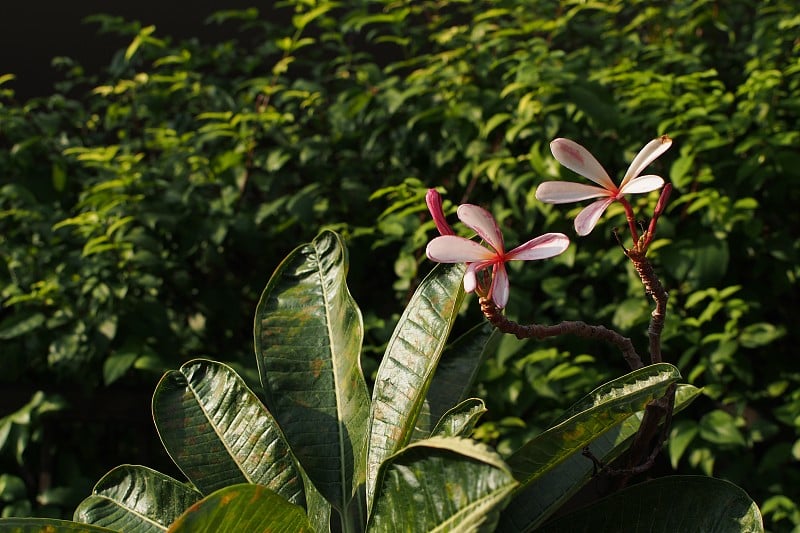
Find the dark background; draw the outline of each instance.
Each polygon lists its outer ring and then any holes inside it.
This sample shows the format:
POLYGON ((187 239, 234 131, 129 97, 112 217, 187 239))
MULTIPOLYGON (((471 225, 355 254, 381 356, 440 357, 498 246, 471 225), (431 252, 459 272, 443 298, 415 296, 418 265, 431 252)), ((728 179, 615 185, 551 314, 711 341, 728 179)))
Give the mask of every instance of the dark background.
POLYGON ((51 67, 53 57, 64 56, 74 59, 89 72, 96 72, 109 64, 114 53, 128 44, 118 37, 98 34, 97 24, 82 22, 87 16, 100 13, 120 16, 128 20, 139 20, 144 26, 155 25, 158 38, 168 36, 178 39, 196 37, 203 40, 217 40, 231 37, 232 27, 203 24, 207 17, 217 11, 255 7, 264 15, 269 10, 256 0, 229 0, 222 2, 203 0, 192 2, 191 6, 177 2, 148 0, 132 2, 90 0, 62 2, 29 0, 4 3, 0 11, 0 75, 11 73, 18 76, 10 85, 21 100, 53 93, 53 84, 62 77, 57 70, 51 67))

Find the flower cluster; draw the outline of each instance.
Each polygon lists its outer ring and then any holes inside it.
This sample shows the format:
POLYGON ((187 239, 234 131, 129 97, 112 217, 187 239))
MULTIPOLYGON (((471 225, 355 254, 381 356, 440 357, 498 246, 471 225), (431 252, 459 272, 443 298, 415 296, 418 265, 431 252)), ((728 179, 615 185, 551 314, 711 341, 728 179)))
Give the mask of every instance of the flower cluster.
MULTIPOLYGON (((488 247, 472 240, 457 236, 445 219, 440 194, 432 188, 426 196, 426 203, 440 234, 427 245, 426 253, 429 259, 442 263, 464 263, 468 265, 464 280, 464 287, 467 292, 476 292, 502 309, 506 306, 509 296, 509 282, 505 263, 514 260, 536 260, 554 257, 565 251, 569 245, 569 239, 561 233, 548 233, 532 239, 506 253, 501 230, 491 214, 479 206, 468 204, 460 205, 457 210, 458 219, 476 233, 488 247), (482 283, 479 274, 491 269, 491 280, 482 283)), ((588 235, 607 208, 616 200, 624 206, 634 240, 637 235, 631 206, 625 198, 627 194, 651 192, 664 186, 664 179, 656 175, 641 175, 642 171, 669 148, 672 141, 668 136, 662 136, 651 141, 642 148, 631 163, 619 186, 613 182, 603 167, 588 150, 576 142, 562 138, 555 139, 550 145, 553 155, 562 165, 592 181, 598 185, 550 181, 540 184, 535 193, 536 198, 543 202, 556 204, 598 199, 583 209, 574 220, 575 230, 579 236, 588 235)))
MULTIPOLYGON (((503 308, 507 304, 509 295, 509 282, 505 263, 514 260, 536 260, 549 258, 564 252, 569 245, 569 239, 561 233, 548 233, 530 240, 508 252, 505 251, 503 237, 499 227, 491 214, 480 206, 464 204, 458 207, 457 215, 460 220, 479 235, 489 246, 488 248, 472 240, 450 234, 444 234, 433 239, 427 246, 426 253, 431 260, 442 263, 467 263, 468 267, 464 279, 464 288, 468 293, 479 289, 479 294, 494 301, 499 308, 503 308), (488 288, 479 288, 478 275, 481 271, 491 267, 492 273, 491 282, 488 288)), ((434 220, 445 220, 442 212, 434 214, 434 220)))

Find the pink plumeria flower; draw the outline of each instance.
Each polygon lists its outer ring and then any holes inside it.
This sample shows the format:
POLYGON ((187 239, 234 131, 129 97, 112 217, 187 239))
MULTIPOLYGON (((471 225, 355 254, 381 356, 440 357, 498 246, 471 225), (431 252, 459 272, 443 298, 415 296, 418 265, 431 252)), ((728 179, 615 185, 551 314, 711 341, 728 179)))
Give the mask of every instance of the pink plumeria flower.
POLYGON ((538 185, 535 195, 542 202, 558 204, 575 202, 595 198, 601 198, 586 207, 579 213, 574 222, 576 232, 583 237, 590 233, 603 213, 612 202, 622 200, 624 195, 650 192, 663 186, 664 180, 658 175, 639 175, 643 170, 670 147, 672 140, 665 135, 651 141, 641 149, 630 165, 619 187, 615 185, 602 166, 588 150, 576 142, 563 138, 558 138, 550 143, 553 156, 564 166, 598 184, 598 186, 570 182, 550 181, 538 185))
POLYGON ((442 235, 455 235, 454 231, 447 222, 443 211, 441 195, 434 189, 429 189, 426 194, 426 203, 430 213, 441 236, 442 235))
POLYGON ((505 263, 514 260, 536 260, 549 258, 564 252, 569 245, 569 240, 565 235, 558 233, 548 233, 533 239, 505 253, 503 236, 495 220, 489 212, 479 206, 468 204, 458 206, 457 214, 459 219, 478 234, 489 246, 488 248, 472 240, 453 235, 446 235, 434 238, 427 246, 426 253, 431 260, 442 263, 467 263, 467 270, 463 281, 466 292, 474 292, 479 286, 477 274, 484 269, 492 267, 492 279, 488 291, 478 290, 481 295, 493 300, 497 308, 505 308, 509 297, 509 282, 505 263))

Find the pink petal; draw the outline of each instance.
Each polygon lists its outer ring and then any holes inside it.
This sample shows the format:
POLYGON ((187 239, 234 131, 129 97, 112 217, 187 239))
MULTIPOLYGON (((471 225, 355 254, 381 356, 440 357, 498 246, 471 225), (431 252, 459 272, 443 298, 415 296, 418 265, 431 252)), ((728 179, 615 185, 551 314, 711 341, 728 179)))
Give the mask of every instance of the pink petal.
POLYGON ((426 194, 426 204, 438 230, 441 235, 455 235, 455 233, 446 220, 442 207, 442 200, 440 194, 434 189, 429 189, 426 194))
POLYGON ((504 250, 504 243, 502 234, 493 216, 486 210, 478 206, 470 204, 463 204, 458 207, 457 214, 459 219, 466 225, 472 229, 493 248, 498 252, 502 253, 504 250))
POLYGON ((530 240, 515 248, 506 255, 506 260, 536 260, 549 258, 558 255, 567 249, 570 243, 568 237, 560 233, 548 233, 530 240))
POLYGON ((636 177, 650 164, 671 146, 672 141, 668 136, 664 135, 651 141, 640 150, 631 163, 620 186, 621 189, 629 182, 636 177))
POLYGON ((493 264, 493 261, 480 261, 482 262, 471 263, 468 265, 463 282, 465 291, 468 293, 475 291, 478 285, 477 277, 477 273, 482 270, 493 264))
POLYGON ((579 213, 574 222, 575 229, 578 235, 583 236, 587 235, 592 231, 600 217, 610 204, 614 202, 614 197, 600 200, 594 202, 585 208, 579 213))
POLYGON ((600 187, 572 182, 548 181, 540 184, 537 188, 535 193, 535 197, 542 202, 556 204, 573 202, 611 195, 610 191, 600 187))
POLYGON ((490 298, 493 300, 497 307, 501 309, 505 307, 509 298, 509 279, 503 262, 496 264, 496 268, 494 269, 492 283, 490 291, 490 298))
POLYGON ((660 176, 652 175, 644 175, 646 176, 641 176, 627 182, 620 190, 620 194, 633 194, 650 192, 663 186, 664 181, 660 176))
POLYGON ((465 275, 463 279, 463 283, 465 292, 470 293, 476 290, 477 284, 477 275, 476 277, 478 263, 471 263, 468 267, 466 271, 465 275))
POLYGON ((593 181, 609 191, 617 191, 616 187, 602 166, 588 150, 579 144, 571 140, 563 138, 557 138, 550 143, 550 147, 554 157, 563 165, 573 171, 593 181))
POLYGON ((435 238, 428 243, 426 250, 426 254, 430 260, 442 263, 451 263, 472 262, 489 260, 496 257, 495 253, 478 243, 462 237, 456 236, 441 236, 435 238))

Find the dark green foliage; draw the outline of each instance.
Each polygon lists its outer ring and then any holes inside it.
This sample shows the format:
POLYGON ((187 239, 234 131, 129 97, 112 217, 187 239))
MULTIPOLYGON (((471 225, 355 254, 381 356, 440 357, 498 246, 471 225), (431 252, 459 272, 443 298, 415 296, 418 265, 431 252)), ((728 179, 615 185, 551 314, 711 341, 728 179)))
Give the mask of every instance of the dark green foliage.
MULTIPOLYGON (((490 208, 503 226, 509 246, 548 230, 569 233, 577 207, 544 205, 533 199, 536 184, 552 178, 579 179, 553 161, 547 143, 560 135, 589 147, 617 181, 638 149, 656 135, 669 134, 676 143, 652 168, 676 187, 650 256, 671 297, 663 354, 706 393, 675 426, 668 450, 673 466, 684 473, 705 473, 733 480, 757 499, 772 530, 787 530, 800 524, 800 474, 790 466, 800 459, 800 364, 794 354, 797 343, 798 214, 800 75, 799 22, 793 2, 557 2, 510 2, 318 3, 288 2, 263 13, 224 13, 212 21, 242 27, 239 40, 221 43, 173 42, 154 29, 98 17, 102 30, 130 36, 132 46, 118 52, 105 73, 87 77, 72 60, 58 60, 66 79, 51 97, 19 103, 13 96, 13 80, 0 76, 0 333, 3 372, 0 429, 0 494, 7 514, 27 514, 37 494, 47 513, 67 516, 86 489, 40 498, 71 484, 76 472, 41 457, 74 457, 82 476, 94 479, 124 457, 96 466, 97 450, 47 436, 54 409, 106 408, 95 400, 105 385, 150 391, 161 372, 201 354, 227 361, 252 380, 251 318, 264 277, 296 243, 310 241, 321 226, 339 229, 350 242, 350 287, 365 313, 365 353, 380 355, 399 311, 429 266, 421 251, 434 230, 423 209, 426 186, 446 187, 446 210, 467 200, 490 208)), ((506 453, 545 429, 564 408, 600 383, 623 372, 625 364, 612 348, 566 339, 523 343, 505 339, 481 370, 479 391, 489 410, 476 433, 506 453)), ((616 327, 643 348, 650 309, 639 282, 615 244, 610 228, 625 225, 620 210, 611 210, 590 237, 580 239, 558 260, 511 270, 511 316, 523 322, 584 321, 616 327)), ((644 219, 656 200, 653 195, 633 198, 644 219)), ((114 453, 131 449, 121 434, 114 453)), ((364 361, 367 379, 377 362, 364 361)))

